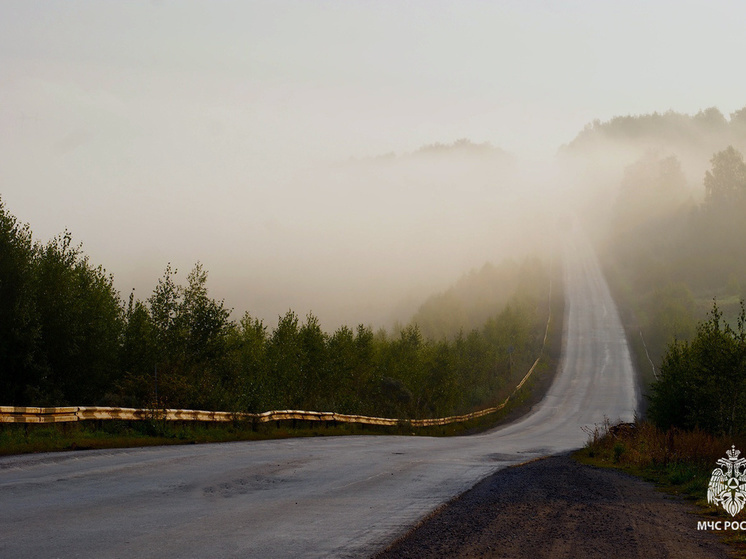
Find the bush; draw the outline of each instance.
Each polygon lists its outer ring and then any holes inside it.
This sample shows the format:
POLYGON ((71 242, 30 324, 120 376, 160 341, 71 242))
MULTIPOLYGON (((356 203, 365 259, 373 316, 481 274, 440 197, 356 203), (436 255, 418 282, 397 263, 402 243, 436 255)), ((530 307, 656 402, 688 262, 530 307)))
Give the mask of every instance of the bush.
POLYGON ((686 429, 700 428, 714 434, 732 435, 746 433, 746 315, 742 301, 736 330, 722 319, 722 313, 714 302, 708 320, 698 325, 697 334, 691 342, 675 342, 670 344, 662 364, 660 377, 651 387, 649 415, 656 425, 664 429, 675 427, 686 429))

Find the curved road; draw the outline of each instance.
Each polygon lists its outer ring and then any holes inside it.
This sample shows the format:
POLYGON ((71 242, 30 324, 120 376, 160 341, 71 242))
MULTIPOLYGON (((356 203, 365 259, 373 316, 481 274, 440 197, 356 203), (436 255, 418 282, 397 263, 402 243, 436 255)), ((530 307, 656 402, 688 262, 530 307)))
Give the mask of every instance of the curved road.
POLYGON ((201 557, 365 557, 377 552, 434 509, 498 469, 533 458, 582 446, 587 438, 581 427, 610 419, 632 420, 638 396, 625 336, 615 306, 590 244, 579 234, 572 235, 565 244, 565 282, 566 296, 565 345, 560 371, 544 400, 527 416, 500 429, 469 437, 441 438, 415 437, 329 437, 193 446, 128 449, 0 458, 0 557, 28 558, 45 557, 201 557))

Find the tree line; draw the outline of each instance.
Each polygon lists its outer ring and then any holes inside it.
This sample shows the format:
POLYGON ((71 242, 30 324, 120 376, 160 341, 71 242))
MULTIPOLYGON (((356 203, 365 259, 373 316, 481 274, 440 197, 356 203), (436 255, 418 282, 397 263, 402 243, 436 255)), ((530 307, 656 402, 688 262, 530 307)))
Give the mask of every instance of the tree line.
POLYGON ((665 145, 680 150, 699 149, 705 146, 720 145, 731 143, 739 144, 746 140, 746 106, 730 114, 727 119, 717 107, 711 107, 692 115, 669 111, 661 113, 621 116, 617 116, 605 122, 595 120, 589 124, 569 143, 560 150, 566 154, 580 151, 589 148, 594 149, 604 142, 632 142, 645 145, 665 145))
POLYGON ((112 278, 102 267, 92 264, 68 231, 45 243, 34 242, 29 226, 18 221, 0 200, 0 399, 8 405, 106 405, 134 407, 169 407, 252 412, 280 409, 330 410, 345 413, 411 418, 452 415, 495 404, 508 393, 539 353, 547 314, 548 270, 536 260, 513 268, 515 284, 523 287, 512 296, 505 296, 480 325, 466 330, 461 326, 448 327, 450 336, 425 337, 415 321, 391 333, 362 325, 352 328, 343 325, 331 334, 324 331, 313 313, 302 319, 289 310, 273 329, 247 313, 238 321, 231 318, 232 310, 209 295, 206 270, 198 262, 181 283, 177 272, 168 265, 149 298, 122 300, 112 278))

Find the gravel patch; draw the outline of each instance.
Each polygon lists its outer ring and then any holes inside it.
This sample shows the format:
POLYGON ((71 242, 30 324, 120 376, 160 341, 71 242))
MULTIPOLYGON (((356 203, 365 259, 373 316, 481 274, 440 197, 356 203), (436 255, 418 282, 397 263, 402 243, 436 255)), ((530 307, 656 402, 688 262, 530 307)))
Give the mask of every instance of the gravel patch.
POLYGON ((733 557, 732 553, 714 534, 697 530, 697 516, 692 505, 680 499, 659 492, 650 484, 621 472, 581 465, 567 455, 550 457, 519 466, 505 469, 484 480, 434 514, 403 538, 378 555, 374 559, 405 558, 553 558, 663 558, 692 559, 733 557))

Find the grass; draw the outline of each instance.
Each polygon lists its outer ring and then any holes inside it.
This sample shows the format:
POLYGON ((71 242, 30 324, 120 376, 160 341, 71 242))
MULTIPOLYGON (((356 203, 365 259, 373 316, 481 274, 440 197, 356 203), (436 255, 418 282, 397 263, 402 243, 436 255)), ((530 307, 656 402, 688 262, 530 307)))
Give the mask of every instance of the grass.
MULTIPOLYGON (((309 427, 306 422, 293 422, 289 421, 255 426, 250 423, 241 422, 225 424, 198 422, 126 421, 85 421, 69 424, 27 425, 12 424, 0 427, 0 455, 4 455, 74 450, 82 450, 180 444, 193 444, 272 439, 311 436, 369 434, 384 434, 384 428, 369 428, 357 425, 338 424, 332 425, 319 424, 309 427)), ((403 430, 398 427, 388 428, 390 434, 397 434, 403 430)))
POLYGON ((377 426, 331 422, 321 422, 294 420, 256 424, 249 421, 238 421, 231 423, 220 423, 150 420, 139 421, 99 420, 51 424, 0 424, 0 455, 7 455, 46 452, 183 444, 193 444, 319 436, 370 435, 398 435, 451 436, 466 435, 484 431, 526 413, 536 400, 540 399, 550 382, 556 367, 544 364, 510 401, 505 408, 495 413, 466 422, 447 425, 415 428, 405 420, 396 426, 377 426))
MULTIPOLYGON (((612 425, 608 420, 588 432, 589 438, 585 447, 572 456, 581 463, 600 467, 615 468, 654 483, 658 489, 670 494, 678 495, 695 504, 699 515, 708 520, 733 520, 722 508, 707 503, 707 488, 718 459, 726 457, 726 452, 733 444, 738 449, 746 450, 746 437, 717 437, 700 430, 686 431, 673 428, 665 432, 644 421, 638 421, 633 424, 612 425)), ((746 557, 746 532, 722 532, 722 539, 731 546, 739 557, 746 557)), ((746 520, 746 509, 736 516, 736 520, 746 520)))

